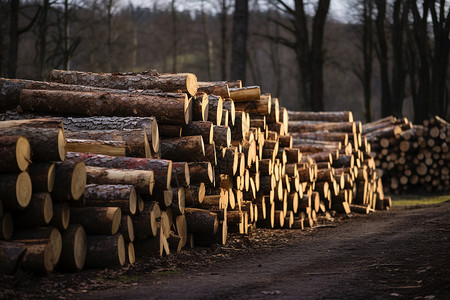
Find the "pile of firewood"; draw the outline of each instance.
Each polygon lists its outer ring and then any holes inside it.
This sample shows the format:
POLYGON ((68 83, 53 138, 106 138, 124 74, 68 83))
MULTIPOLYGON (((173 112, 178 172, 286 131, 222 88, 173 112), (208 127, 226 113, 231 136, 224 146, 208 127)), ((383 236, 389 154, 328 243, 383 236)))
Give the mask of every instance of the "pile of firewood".
POLYGON ((51 82, 0 79, 0 107, 3 111, 0 134, 5 167, 0 169, 4 174, 0 184, 6 192, 0 197, 2 224, 9 224, 1 234, 0 251, 0 262, 9 261, 9 268, 1 271, 10 274, 21 261, 22 266, 40 272, 49 272, 56 266, 62 270, 79 270, 86 267, 120 266, 152 253, 164 254, 190 247, 226 243, 229 231, 248 235, 254 227, 275 228, 304 228, 331 217, 336 213, 367 213, 376 209, 389 209, 390 197, 384 197, 382 185, 370 153, 370 145, 362 136, 361 122, 354 122, 352 112, 315 113, 291 112, 279 107, 278 99, 261 93, 259 86, 242 87, 241 82, 198 82, 194 74, 159 74, 155 72, 106 74, 60 71, 52 71, 51 82), (18 189, 15 197, 13 181, 19 182, 17 175, 28 178, 28 197, 15 207, 10 204, 23 188, 18 189), (26 263, 27 253, 35 253, 37 263, 26 263), (11 132, 14 127, 28 127, 30 131, 11 132), (56 137, 46 137, 50 128, 59 132, 56 137), (12 158, 22 161, 19 166, 11 167, 12 158), (47 246, 29 250, 34 243, 47 246), (29 151, 19 150, 29 144, 29 151))
POLYGON ((398 193, 406 191, 431 192, 450 192, 450 154, 449 150, 450 136, 450 124, 441 118, 436 116, 424 121, 422 125, 414 125, 405 119, 396 119, 393 115, 363 126, 363 133, 372 146, 372 151, 379 174, 385 183, 385 192, 398 193))

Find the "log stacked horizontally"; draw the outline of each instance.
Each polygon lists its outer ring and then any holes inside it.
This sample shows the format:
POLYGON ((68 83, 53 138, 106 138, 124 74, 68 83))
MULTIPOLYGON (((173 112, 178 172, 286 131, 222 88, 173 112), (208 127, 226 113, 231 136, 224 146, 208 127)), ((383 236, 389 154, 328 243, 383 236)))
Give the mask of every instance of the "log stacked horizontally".
MULTIPOLYGON (((0 149, 8 159, 0 164, 1 184, 5 191, 0 203, 5 208, 0 217, 8 230, 1 233, 0 256, 10 252, 10 258, 39 272, 50 272, 56 266, 62 270, 74 270, 120 266, 151 254, 163 255, 189 247, 226 243, 230 233, 249 234, 254 227, 273 228, 301 228, 310 227, 336 213, 367 213, 376 209, 389 209, 390 199, 383 194, 383 189, 360 122, 354 122, 352 112, 293 112, 281 107, 277 98, 262 93, 258 86, 243 87, 240 81, 198 82, 194 74, 160 74, 154 71, 141 73, 96 73, 55 71, 50 76, 51 82, 0 79, 0 98, 4 121, 0 123, 0 149), (31 182, 19 200, 13 192, 15 185, 31 182), (44 240, 36 246, 26 239, 44 240), (21 109, 5 111, 18 105, 21 109)), ((7 272, 14 268, 10 263, 7 272)))

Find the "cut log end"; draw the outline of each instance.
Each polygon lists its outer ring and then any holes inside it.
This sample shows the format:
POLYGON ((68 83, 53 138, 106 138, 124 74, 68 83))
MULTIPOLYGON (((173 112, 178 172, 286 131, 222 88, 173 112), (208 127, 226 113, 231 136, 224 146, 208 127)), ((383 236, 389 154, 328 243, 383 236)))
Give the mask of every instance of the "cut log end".
POLYGON ((17 139, 15 150, 16 154, 17 165, 20 171, 22 171, 26 170, 28 166, 31 161, 31 156, 30 145, 28 141, 25 137, 21 136, 17 139))
POLYGON ((84 194, 86 183, 86 177, 87 179, 85 163, 80 161, 76 165, 73 170, 71 185, 71 191, 72 197, 74 200, 78 200, 84 194))
POLYGON ((31 179, 28 173, 27 172, 23 172, 18 175, 16 182, 16 195, 17 203, 20 208, 26 208, 29 204, 31 199, 32 193, 32 184, 31 179))
POLYGON ((64 160, 66 156, 66 140, 63 129, 60 129, 58 133, 58 153, 61 161, 65 161, 64 160))

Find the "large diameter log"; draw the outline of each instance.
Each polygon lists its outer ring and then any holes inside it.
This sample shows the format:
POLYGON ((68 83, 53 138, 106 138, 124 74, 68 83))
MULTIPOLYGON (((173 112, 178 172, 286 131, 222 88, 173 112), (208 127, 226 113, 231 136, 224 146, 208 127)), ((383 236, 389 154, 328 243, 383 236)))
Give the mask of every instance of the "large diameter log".
POLYGON ((22 210, 26 208, 29 204, 31 199, 32 193, 32 183, 30 177, 27 172, 22 172, 20 173, 8 173, 0 174, 0 199, 3 203, 4 207, 8 210, 22 210))
POLYGON ((22 136, 0 136, 0 155, 2 158, 0 162, 0 172, 16 172, 25 171, 31 161, 31 154, 30 145, 26 137, 22 136))
POLYGON ((160 90, 166 92, 175 92, 180 91, 189 93, 191 95, 195 95, 198 88, 197 77, 193 74, 189 73, 161 74, 153 71, 149 71, 140 73, 97 73, 74 71, 52 70, 50 77, 50 81, 68 84, 85 85, 125 90, 140 89, 144 90, 151 89, 160 90))
POLYGON ((188 187, 189 186, 191 182, 190 177, 190 171, 189 166, 187 162, 173 162, 172 165, 172 176, 171 185, 176 187, 180 186, 184 187, 188 187))
POLYGON ((74 271, 78 271, 83 269, 86 260, 87 248, 87 238, 86 233, 84 229, 81 225, 77 224, 71 224, 66 231, 62 233, 62 249, 61 258, 58 267, 59 267, 65 270, 74 271))
POLYGON ((323 112, 316 112, 294 111, 288 111, 289 121, 312 121, 335 122, 353 122, 353 113, 350 111, 323 112))
POLYGON ((187 224, 188 232, 196 234, 215 235, 218 229, 218 221, 217 214, 210 212, 207 210, 192 208, 186 208, 185 213, 187 224))
POLYGON ((66 152, 65 147, 65 137, 63 127, 61 120, 55 119, 35 119, 31 120, 16 120, 0 122, 0 136, 22 135, 26 137, 30 145, 32 153, 32 161, 55 161, 64 160, 66 152))
POLYGON ((14 243, 10 242, 0 241, 0 261, 2 262, 0 265, 0 274, 7 274, 5 275, 14 274, 18 269, 23 259, 23 257, 27 249, 25 248, 23 244, 19 243, 14 243))
POLYGON ((137 211, 137 196, 136 191, 133 185, 121 185, 117 184, 107 185, 101 185, 91 184, 86 186, 84 195, 86 203, 86 206, 93 207, 120 207, 121 211, 125 214, 135 214, 137 211))
POLYGON ((91 166, 122 169, 137 170, 149 170, 153 171, 155 180, 155 189, 162 190, 170 188, 172 172, 172 161, 168 160, 124 157, 118 157, 85 153, 79 153, 69 152, 66 158, 73 160, 82 160, 87 166, 91 166))
POLYGON ((171 160, 176 161, 205 161, 205 147, 202 136, 200 135, 198 136, 189 136, 178 138, 162 139, 160 145, 160 153, 162 158, 171 160))
POLYGON ((246 87, 236 88, 231 88, 229 89, 230 93, 230 97, 233 101, 237 102, 248 101, 255 101, 260 99, 261 94, 260 87, 258 86, 250 86, 246 87))
POLYGON ((87 250, 85 266, 87 268, 99 268, 119 266, 123 266, 126 260, 126 256, 125 243, 123 237, 120 233, 113 235, 87 235, 87 250))
POLYGON ((23 258, 23 261, 21 265, 23 268, 31 270, 37 273, 49 273, 53 271, 55 264, 53 261, 53 251, 50 243, 44 241, 40 241, 42 242, 32 244, 22 243, 27 250, 23 258))
POLYGON ((88 207, 78 208, 71 207, 71 222, 74 224, 81 224, 85 229, 88 234, 105 234, 112 235, 117 233, 120 223, 122 214, 120 208, 116 207, 88 207))
POLYGON ((51 227, 41 227, 27 228, 17 229, 13 237, 15 241, 21 242, 25 244, 31 244, 44 242, 49 244, 52 249, 52 262, 55 266, 59 262, 62 250, 62 238, 61 234, 59 230, 55 228, 50 226, 51 227))
POLYGON ((53 216, 53 208, 52 199, 49 193, 33 193, 30 202, 28 206, 25 210, 17 212, 14 216, 14 221, 16 226, 23 227, 32 227, 45 226, 49 223, 53 216))
POLYGON ((155 183, 154 175, 153 171, 145 170, 132 170, 124 169, 104 168, 100 167, 86 166, 87 180, 87 184, 116 184, 133 185, 138 193, 143 194, 152 194, 155 183))
POLYGON ((55 163, 55 184, 54 188, 52 192, 52 196, 55 200, 60 201, 79 200, 82 195, 84 194, 84 190, 86 185, 86 167, 84 162, 80 161, 73 161, 67 161, 59 162, 55 163))
POLYGON ((28 110, 38 112, 56 114, 74 114, 82 116, 132 116, 143 117, 154 116, 162 123, 189 124, 191 113, 188 99, 186 94, 152 95, 116 94, 93 92, 51 91, 45 90, 23 90, 21 96, 20 104, 24 110, 28 110))
POLYGON ((66 131, 66 138, 68 139, 68 143, 67 147, 68 151, 77 152, 88 152, 95 153, 95 147, 93 147, 91 151, 76 151, 70 148, 70 144, 69 139, 80 140, 110 141, 117 141, 124 142, 126 147, 126 156, 143 157, 151 158, 152 155, 148 137, 144 129, 125 129, 123 130, 99 130, 77 131, 76 132, 70 131, 66 131))
POLYGON ((34 163, 29 166, 28 170, 32 183, 32 188, 33 192, 47 192, 51 193, 53 190, 55 182, 55 164, 51 162, 40 162, 38 163, 34 163))

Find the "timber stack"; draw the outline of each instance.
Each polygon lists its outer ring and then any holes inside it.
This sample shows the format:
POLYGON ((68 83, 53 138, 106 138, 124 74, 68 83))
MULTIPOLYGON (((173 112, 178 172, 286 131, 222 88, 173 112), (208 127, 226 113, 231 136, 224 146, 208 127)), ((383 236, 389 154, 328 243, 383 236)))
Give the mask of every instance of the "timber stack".
POLYGON ((414 125, 405 118, 398 119, 393 116, 389 116, 374 122, 368 123, 363 126, 363 134, 372 146, 372 152, 379 175, 385 183, 385 192, 398 193, 405 191, 428 192, 450 192, 450 154, 449 150, 450 136, 450 124, 438 116, 425 120, 422 125, 414 125))
POLYGON ((27 198, 14 206, 12 193, 3 193, 0 214, 2 222, 9 223, 9 232, 1 233, 1 247, 17 248, 15 261, 26 265, 23 256, 38 251, 29 249, 27 240, 45 240, 49 245, 50 235, 61 237, 47 250, 42 247, 39 258, 49 256, 54 267, 32 267, 37 272, 49 272, 57 265, 59 269, 74 271, 84 268, 98 268, 123 265, 150 254, 163 255, 189 247, 226 243, 230 233, 250 234, 255 227, 272 228, 306 228, 331 217, 336 213, 368 213, 376 209, 389 209, 390 199, 384 196, 381 182, 370 154, 370 145, 362 136, 361 122, 354 122, 351 112, 318 113, 291 112, 280 106, 277 98, 262 93, 258 86, 243 87, 241 81, 198 82, 194 74, 161 74, 154 72, 109 74, 53 70, 50 82, 0 79, 0 106, 4 112, 0 130, 8 132, 0 143, 5 155, 30 153, 17 168, 8 165, 14 160, 6 158, 2 172, 4 189, 15 189, 11 182, 21 177, 31 176, 27 198), (15 132, 9 129, 29 123, 33 133, 15 132), (41 211, 47 202, 46 215, 30 217, 26 211, 41 211), (45 136, 51 128, 59 130, 55 140, 45 136), (27 145, 29 140, 29 150, 17 150, 18 145, 27 145))

